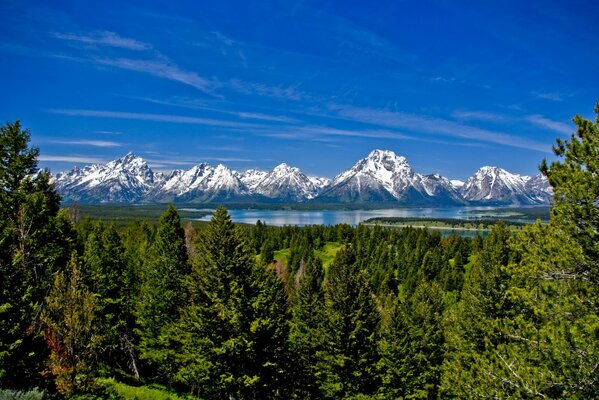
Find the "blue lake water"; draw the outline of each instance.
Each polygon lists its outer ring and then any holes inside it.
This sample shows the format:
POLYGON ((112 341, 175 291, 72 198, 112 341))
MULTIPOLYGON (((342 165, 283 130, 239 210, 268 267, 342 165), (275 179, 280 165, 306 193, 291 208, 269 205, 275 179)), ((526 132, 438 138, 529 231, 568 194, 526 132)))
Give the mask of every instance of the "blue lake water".
MULTIPOLYGON (((402 208, 367 210, 285 210, 255 209, 232 209, 228 210, 234 222, 254 224, 259 220, 271 226, 293 225, 297 226, 314 225, 333 225, 342 223, 356 225, 370 218, 381 217, 429 218, 475 219, 480 218, 502 218, 508 220, 512 219, 503 214, 501 208, 491 207, 450 207, 446 208, 402 208)), ((197 220, 209 221, 211 216, 207 215, 197 220)), ((205 209, 197 209, 197 211, 208 211, 205 209)), ((533 222, 520 219, 517 221, 533 222)), ((188 212, 193 210, 187 208, 188 212)))

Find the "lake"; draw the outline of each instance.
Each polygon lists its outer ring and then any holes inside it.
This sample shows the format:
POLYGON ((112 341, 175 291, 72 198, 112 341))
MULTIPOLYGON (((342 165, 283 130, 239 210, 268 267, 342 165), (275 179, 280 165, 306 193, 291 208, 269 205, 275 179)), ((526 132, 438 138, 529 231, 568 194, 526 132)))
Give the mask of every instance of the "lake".
MULTIPOLYGON (((234 222, 254 224, 259 220, 273 226, 296 225, 294 226, 348 224, 354 226, 368 219, 378 217, 385 217, 459 219, 499 218, 511 221, 516 221, 530 223, 534 222, 535 218, 526 215, 526 208, 469 207, 449 207, 445 208, 404 208, 361 210, 294 210, 260 209, 232 209, 228 210, 234 222)), ((205 215, 195 220, 210 221, 211 215, 205 215)), ((205 208, 195 210, 198 212, 207 212, 205 208)), ((184 208, 188 212, 195 209, 189 208, 184 208)))

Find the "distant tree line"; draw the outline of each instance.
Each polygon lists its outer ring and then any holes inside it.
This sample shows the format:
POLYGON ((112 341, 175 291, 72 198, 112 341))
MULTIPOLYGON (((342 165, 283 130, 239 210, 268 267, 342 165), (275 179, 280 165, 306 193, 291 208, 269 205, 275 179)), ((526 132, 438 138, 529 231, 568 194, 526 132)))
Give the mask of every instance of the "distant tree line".
POLYGON ((177 210, 169 205, 157 224, 140 220, 119 228, 105 222, 80 218, 76 210, 60 210, 60 200, 45 171, 37 170, 37 149, 29 147, 29 133, 16 121, 0 129, 0 387, 8 389, 42 388, 55 397, 120 398, 103 390, 102 378, 111 377, 134 386, 159 385, 187 397, 205 399, 275 399, 556 398, 588 399, 599 397, 599 307, 599 124, 576 116, 577 132, 568 140, 558 140, 555 150, 561 161, 540 165, 554 189, 555 201, 549 224, 536 223, 514 233, 499 221, 485 238, 468 239, 455 235, 445 237, 425 229, 352 226, 269 227, 260 222, 252 226, 235 226, 224 207, 217 209, 208 225, 183 227, 177 210), (323 264, 322 249, 333 243, 340 248, 331 263, 323 264))

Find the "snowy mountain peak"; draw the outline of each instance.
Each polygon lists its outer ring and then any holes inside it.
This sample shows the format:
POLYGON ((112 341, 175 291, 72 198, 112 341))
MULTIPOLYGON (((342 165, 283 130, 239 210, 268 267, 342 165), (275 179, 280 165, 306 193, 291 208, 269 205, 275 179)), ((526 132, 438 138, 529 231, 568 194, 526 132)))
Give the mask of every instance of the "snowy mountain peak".
POLYGON ((375 149, 377 150, 372 150, 366 159, 373 162, 385 165, 389 165, 396 164, 394 165, 406 164, 408 163, 405 157, 396 155, 393 151, 389 150, 383 150, 375 149))
POLYGON ((483 166, 459 189, 462 195, 467 201, 494 204, 534 204, 543 203, 548 201, 547 188, 543 182, 543 178, 535 178, 534 184, 531 184, 532 177, 517 174, 513 174, 501 168, 493 166, 483 166))
POLYGON ((294 173, 301 172, 298 168, 294 167, 291 166, 285 163, 282 163, 278 165, 273 169, 273 172, 282 173, 294 173))
POLYGON ((282 163, 263 176, 263 178, 252 188, 258 193, 267 197, 275 199, 291 201, 304 201, 316 197, 322 187, 317 185, 298 168, 290 166, 286 163, 282 163))
POLYGON ((177 169, 166 177, 159 173, 154 173, 144 159, 131 152, 122 157, 107 163, 75 168, 68 172, 57 174, 53 179, 57 189, 65 200, 89 202, 188 201, 199 202, 246 201, 274 201, 299 202, 315 199, 322 202, 379 202, 417 205, 502 204, 546 204, 551 202, 553 193, 548 181, 542 174, 532 177, 513 174, 499 167, 485 166, 476 171, 466 182, 448 179, 439 174, 424 175, 414 172, 404 157, 396 155, 393 151, 376 149, 332 180, 305 175, 300 169, 284 163, 279 164, 269 172, 257 170, 237 172, 222 164, 214 167, 206 163, 197 164, 187 170, 177 169))

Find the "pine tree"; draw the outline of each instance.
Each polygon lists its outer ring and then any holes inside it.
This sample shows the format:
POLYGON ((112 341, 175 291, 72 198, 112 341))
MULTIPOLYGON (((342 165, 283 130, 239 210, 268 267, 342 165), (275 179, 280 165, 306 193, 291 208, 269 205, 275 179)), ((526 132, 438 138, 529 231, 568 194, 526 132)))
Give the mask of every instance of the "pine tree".
POLYGON ((584 257, 573 272, 586 276, 593 282, 599 285, 599 135, 599 102, 595 107, 596 118, 595 122, 589 121, 578 115, 572 120, 577 126, 577 131, 572 135, 570 140, 557 139, 557 144, 553 149, 555 154, 563 160, 553 162, 549 167, 545 159, 539 168, 547 177, 554 191, 555 204, 551 213, 552 222, 576 241, 584 253, 584 257))
POLYGON ((421 399, 437 398, 438 388, 442 363, 444 359, 444 335, 442 321, 444 310, 444 294, 439 285, 434 282, 430 283, 422 281, 411 296, 403 303, 397 303, 392 311, 388 323, 383 328, 383 337, 380 343, 381 360, 378 364, 382 374, 382 386, 380 392, 383 398, 394 399, 398 398, 421 399))
POLYGON ((143 267, 141 277, 141 285, 136 314, 139 327, 138 332, 140 339, 139 348, 141 357, 167 382, 173 379, 174 361, 175 354, 165 330, 170 324, 178 320, 181 305, 184 304, 185 294, 184 279, 189 270, 184 234, 179 215, 173 206, 169 205, 160 218, 156 236, 143 267))
POLYGON ((298 286, 293 299, 290 333, 290 349, 294 363, 294 372, 293 377, 294 397, 304 399, 316 399, 321 397, 320 391, 316 377, 316 371, 317 353, 323 350, 324 341, 323 322, 324 292, 323 288, 324 270, 319 259, 312 257, 305 264, 296 275, 296 281, 298 286))
POLYGON ((179 348, 177 380, 201 398, 286 398, 282 387, 285 368, 285 343, 287 336, 286 311, 287 305, 282 283, 272 272, 256 265, 254 256, 238 228, 234 226, 227 212, 222 206, 215 211, 211 221, 201 233, 196 250, 197 255, 192 261, 192 270, 188 280, 189 304, 183 309, 179 323, 172 327, 172 335, 178 343, 179 348))
POLYGON ((460 301, 455 308, 449 311, 446 316, 448 351, 443 367, 441 390, 443 396, 455 396, 459 397, 482 396, 488 393, 482 382, 482 377, 493 369, 488 357, 502 339, 496 332, 497 321, 505 317, 512 317, 514 311, 506 293, 509 280, 504 268, 508 265, 510 254, 509 242, 511 234, 505 223, 501 222, 494 226, 489 236, 484 240, 482 249, 477 255, 476 260, 465 282, 460 301))
POLYGON ((92 387, 101 340, 94 326, 95 322, 94 318, 96 304, 94 294, 84 285, 76 253, 73 253, 65 271, 59 272, 56 276, 51 290, 46 299, 47 305, 42 314, 42 320, 45 326, 44 331, 45 339, 50 351, 47 372, 55 377, 56 389, 63 394, 70 395, 76 392, 84 392, 92 387))
MULTIPOLYGON (((552 163, 549 168, 545 162, 540 167, 554 188, 555 201, 549 225, 536 224, 525 228, 511 245, 512 261, 506 270, 509 277, 507 293, 513 313, 497 320, 495 329, 500 340, 493 351, 483 361, 493 369, 480 380, 480 385, 488 393, 495 393, 500 396, 586 399, 599 397, 599 386, 597 382, 597 367, 599 363, 599 312, 596 305, 599 294, 599 232, 599 115, 595 124, 578 116, 573 119, 578 128, 570 141, 559 140, 554 150, 557 156, 564 159, 552 163)), ((599 113, 599 103, 594 110, 599 113)))
POLYGON ((40 370, 43 364, 44 347, 39 317, 43 308, 43 300, 52 283, 53 273, 66 265, 71 249, 75 244, 74 233, 65 215, 58 215, 60 199, 49 179, 49 172, 37 170, 38 149, 27 146, 31 135, 28 130, 23 130, 17 120, 0 128, 0 213, 0 386, 19 387, 40 384, 40 370))
POLYGON ((102 358, 106 365, 112 367, 129 365, 131 371, 139 378, 139 373, 135 356, 132 350, 134 323, 134 315, 133 300, 136 293, 131 289, 137 286, 135 274, 130 264, 126 261, 120 236, 113 226, 107 226, 100 222, 93 223, 85 241, 83 263, 85 267, 84 280, 96 297, 96 323, 103 339, 103 351, 102 358))
POLYGON ((356 256, 353 248, 348 246, 338 252, 332 265, 325 286, 325 309, 324 334, 326 339, 323 350, 317 353, 316 375, 325 398, 348 398, 361 395, 372 395, 378 387, 378 377, 376 373, 377 353, 377 336, 380 317, 368 280, 364 272, 356 269, 356 256))

